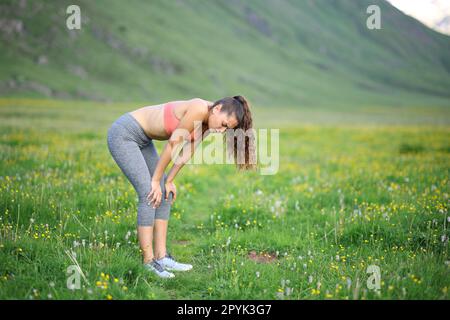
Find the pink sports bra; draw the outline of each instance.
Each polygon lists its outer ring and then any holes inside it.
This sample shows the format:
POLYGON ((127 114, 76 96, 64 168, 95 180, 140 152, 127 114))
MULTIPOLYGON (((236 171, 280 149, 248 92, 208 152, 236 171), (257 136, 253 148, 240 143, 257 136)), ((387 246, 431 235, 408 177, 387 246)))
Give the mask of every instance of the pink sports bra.
MULTIPOLYGON (((169 136, 170 135, 171 135, 178 125, 178 124, 180 120, 176 118, 176 117, 173 111, 175 105, 173 103, 169 102, 164 105, 163 115, 164 113, 164 124, 165 130, 169 136)), ((191 133, 190 138, 192 142, 194 139, 195 130, 191 133)))

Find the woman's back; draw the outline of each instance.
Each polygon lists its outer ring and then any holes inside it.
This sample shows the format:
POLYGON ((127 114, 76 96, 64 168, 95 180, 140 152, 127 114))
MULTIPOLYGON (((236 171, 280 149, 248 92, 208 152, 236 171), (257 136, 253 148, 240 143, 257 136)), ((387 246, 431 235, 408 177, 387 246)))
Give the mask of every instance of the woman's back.
MULTIPOLYGON (((170 136, 173 130, 178 124, 186 112, 190 101, 179 100, 175 101, 170 101, 166 103, 156 105, 146 106, 130 112, 130 113, 138 122, 149 137, 156 140, 167 140, 170 136), (169 114, 165 114, 165 110, 171 113, 169 114)), ((207 101, 203 100, 206 106, 207 101)))

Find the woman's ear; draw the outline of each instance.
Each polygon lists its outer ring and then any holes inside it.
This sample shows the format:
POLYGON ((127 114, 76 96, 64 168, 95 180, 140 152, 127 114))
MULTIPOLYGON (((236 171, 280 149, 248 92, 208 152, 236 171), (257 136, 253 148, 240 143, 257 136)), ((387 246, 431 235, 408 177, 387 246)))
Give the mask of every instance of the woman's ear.
POLYGON ((214 108, 216 111, 214 112, 220 112, 221 110, 222 104, 219 104, 214 107, 214 108))

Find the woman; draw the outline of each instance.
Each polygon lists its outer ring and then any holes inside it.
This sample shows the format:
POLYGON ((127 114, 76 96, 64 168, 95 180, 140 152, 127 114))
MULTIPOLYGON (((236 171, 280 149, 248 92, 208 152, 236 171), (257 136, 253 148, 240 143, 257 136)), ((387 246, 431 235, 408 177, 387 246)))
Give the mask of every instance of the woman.
MULTIPOLYGON (((166 239, 169 215, 171 206, 177 195, 174 178, 183 166, 192 156, 198 143, 211 132, 223 132, 228 129, 241 129, 245 132, 252 127, 252 119, 247 100, 241 96, 235 96, 221 99, 213 103, 199 98, 183 101, 174 101, 163 104, 143 107, 134 111, 126 113, 117 119, 108 130, 108 147, 113 158, 134 187, 139 199, 137 217, 139 243, 143 254, 143 262, 145 267, 163 278, 170 278, 175 276, 169 271, 186 271, 191 269, 192 265, 177 262, 174 257, 166 252, 166 239), (180 152, 181 156, 176 158, 170 171, 166 175, 165 170, 172 158, 173 152, 183 145, 183 140, 191 140, 184 146, 189 146, 189 152, 180 152), (152 139, 168 141, 159 158, 152 139), (154 251, 151 245, 154 237, 154 251)), ((238 153, 244 151, 244 161, 235 164, 241 169, 255 169, 254 135, 245 136, 245 144, 237 143, 237 137, 227 140, 229 145, 228 151, 234 154, 235 161, 238 153)))

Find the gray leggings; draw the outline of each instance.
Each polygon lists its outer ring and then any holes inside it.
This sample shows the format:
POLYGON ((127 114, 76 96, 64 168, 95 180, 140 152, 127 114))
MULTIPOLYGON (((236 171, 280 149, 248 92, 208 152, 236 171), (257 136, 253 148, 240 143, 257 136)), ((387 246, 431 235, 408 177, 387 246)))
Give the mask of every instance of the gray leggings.
POLYGON ((148 204, 147 196, 151 189, 151 177, 155 170, 159 157, 152 140, 146 134, 135 118, 129 113, 125 113, 116 120, 108 130, 107 141, 109 150, 113 158, 133 186, 138 196, 138 203, 137 222, 138 226, 152 226, 154 223, 154 219, 159 219, 168 220, 171 206, 172 193, 170 193, 168 201, 165 200, 165 182, 167 178, 166 173, 161 181, 162 197, 161 204, 157 209, 153 208, 153 203, 148 204))

